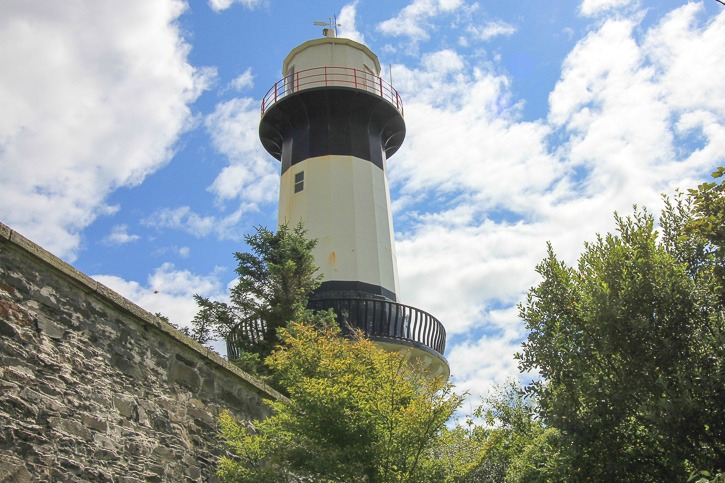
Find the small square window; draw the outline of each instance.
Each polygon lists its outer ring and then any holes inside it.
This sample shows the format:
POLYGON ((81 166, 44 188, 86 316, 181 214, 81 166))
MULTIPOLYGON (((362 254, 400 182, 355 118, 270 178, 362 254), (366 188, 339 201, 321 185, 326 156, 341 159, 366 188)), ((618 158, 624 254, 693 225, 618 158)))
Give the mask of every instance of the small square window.
POLYGON ((297 193, 303 190, 304 186, 304 172, 302 171, 295 174, 294 185, 294 192, 297 193))

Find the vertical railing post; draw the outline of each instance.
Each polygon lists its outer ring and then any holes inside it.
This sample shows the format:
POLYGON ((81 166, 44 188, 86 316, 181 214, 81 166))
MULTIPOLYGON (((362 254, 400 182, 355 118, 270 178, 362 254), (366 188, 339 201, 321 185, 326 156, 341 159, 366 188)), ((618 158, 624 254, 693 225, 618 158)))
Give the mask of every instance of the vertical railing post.
POLYGON ((383 89, 382 78, 379 77, 379 83, 380 97, 384 97, 383 93, 383 89))
POLYGON ((324 66, 324 81, 326 87, 328 85, 327 70, 327 66, 324 66))
POLYGON ((276 82, 274 86, 274 101, 275 103, 277 102, 278 92, 277 94, 279 82, 276 82))
POLYGON ((354 81, 354 86, 357 90, 358 85, 357 82, 357 69, 355 68, 353 69, 354 81))

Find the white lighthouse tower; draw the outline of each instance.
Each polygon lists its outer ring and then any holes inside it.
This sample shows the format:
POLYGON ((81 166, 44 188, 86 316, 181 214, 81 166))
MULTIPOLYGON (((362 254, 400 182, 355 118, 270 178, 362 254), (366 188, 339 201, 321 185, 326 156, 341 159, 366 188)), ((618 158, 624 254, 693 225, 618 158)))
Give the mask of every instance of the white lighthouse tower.
POLYGON ((405 136, 402 102, 396 90, 380 77, 380 66, 377 56, 365 46, 349 39, 336 38, 334 28, 325 28, 325 37, 308 41, 294 48, 283 62, 284 78, 271 87, 261 105, 260 138, 265 150, 282 162, 278 223, 295 225, 302 220, 310 238, 318 239, 313 254, 323 276, 322 284, 310 299, 310 307, 317 309, 334 308, 342 328, 357 327, 383 348, 393 350, 410 349, 412 357, 424 362, 435 372, 448 375, 449 369, 443 354, 445 346, 445 331, 441 323, 428 313, 400 303, 388 180, 386 172, 387 161, 400 147, 405 136))

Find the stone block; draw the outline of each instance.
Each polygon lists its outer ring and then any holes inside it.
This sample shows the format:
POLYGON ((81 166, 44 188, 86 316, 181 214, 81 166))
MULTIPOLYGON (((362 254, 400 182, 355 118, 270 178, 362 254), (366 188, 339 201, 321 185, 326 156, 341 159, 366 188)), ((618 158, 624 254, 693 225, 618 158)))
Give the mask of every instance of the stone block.
POLYGON ((23 461, 13 456, 0 454, 0 482, 29 483, 33 481, 33 478, 26 465, 23 461))
POLYGON ((165 446, 160 445, 155 447, 152 453, 160 458, 164 462, 169 462, 174 460, 176 453, 169 448, 165 446))
POLYGON ((176 353, 175 358, 176 360, 181 362, 187 366, 192 368, 196 368, 197 362, 192 357, 188 357, 180 353, 176 353))
POLYGON ((84 465, 75 459, 71 459, 64 456, 59 456, 57 460, 58 464, 65 469, 66 469, 75 474, 81 475, 85 470, 84 465))
POLYGON ((129 441, 124 445, 125 452, 133 456, 146 455, 151 451, 149 446, 140 442, 134 441, 129 441))
POLYGON ((5 396, 5 403, 15 417, 31 417, 35 418, 39 412, 38 406, 21 395, 26 391, 24 389, 19 396, 13 395, 12 394, 5 396))
POLYGON ((136 317, 142 321, 147 322, 151 319, 155 320, 155 316, 154 316, 140 307, 104 285, 98 283, 96 290, 103 298, 115 305, 123 311, 136 317))
POLYGON ((17 337, 18 333, 14 326, 9 323, 3 319, 0 319, 0 336, 6 337, 10 339, 17 337))
POLYGON ((198 391, 201 383, 201 378, 196 370, 182 363, 175 363, 173 367, 173 381, 193 391, 198 391))
POLYGON ((28 315, 26 310, 21 306, 11 301, 4 300, 0 300, 0 319, 11 325, 12 329, 5 329, 13 331, 13 337, 17 335, 17 333, 25 327, 33 327, 32 318, 28 315))
POLYGON ((118 370, 122 373, 135 379, 143 379, 143 374, 140 368, 136 365, 131 362, 126 358, 119 354, 114 354, 111 359, 111 364, 118 370))
POLYGON ((47 317, 43 316, 36 318, 36 324, 39 331, 48 337, 55 339, 61 339, 65 333, 66 329, 47 317))
POLYGON ((196 481, 200 480, 202 476, 201 469, 197 466, 193 465, 195 466, 190 466, 188 469, 188 475, 191 479, 196 481))
POLYGON ((124 418, 131 419, 135 413, 135 407, 136 405, 133 398, 124 397, 120 395, 113 396, 113 403, 115 408, 124 418))
POLYGON ((26 386, 30 384, 35 382, 36 378, 34 373, 32 369, 26 366, 13 365, 9 365, 3 368, 3 378, 9 381, 14 381, 22 384, 26 386))
POLYGON ((57 397, 63 394, 62 390, 56 385, 47 384, 44 382, 39 384, 35 387, 44 394, 51 397, 57 397))
POLYGON ((94 415, 88 414, 81 414, 81 420, 83 424, 87 427, 96 431, 106 432, 108 426, 106 421, 94 415))
POLYGON ((108 449, 102 448, 98 448, 93 454, 93 458, 97 460, 106 461, 114 461, 119 459, 119 455, 115 451, 108 449))
POLYGON ((79 422, 74 420, 66 419, 55 417, 48 418, 49 425, 55 430, 73 437, 79 438, 84 440, 88 440, 92 439, 92 435, 89 429, 79 422))
POLYGON ((194 407, 188 407, 187 410, 187 415, 196 421, 204 423, 203 425, 207 428, 212 428, 215 421, 213 416, 203 409, 199 409, 194 407))

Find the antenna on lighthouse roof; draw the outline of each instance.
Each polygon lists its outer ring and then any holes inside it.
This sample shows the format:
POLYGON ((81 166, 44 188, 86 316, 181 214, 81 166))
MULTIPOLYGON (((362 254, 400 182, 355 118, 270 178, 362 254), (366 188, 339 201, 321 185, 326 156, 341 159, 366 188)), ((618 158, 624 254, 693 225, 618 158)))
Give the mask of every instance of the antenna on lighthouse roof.
POLYGON ((328 22, 320 21, 314 21, 312 25, 319 26, 324 26, 323 33, 325 37, 335 38, 337 35, 336 28, 343 25, 337 23, 336 16, 333 17, 330 17, 328 22))

